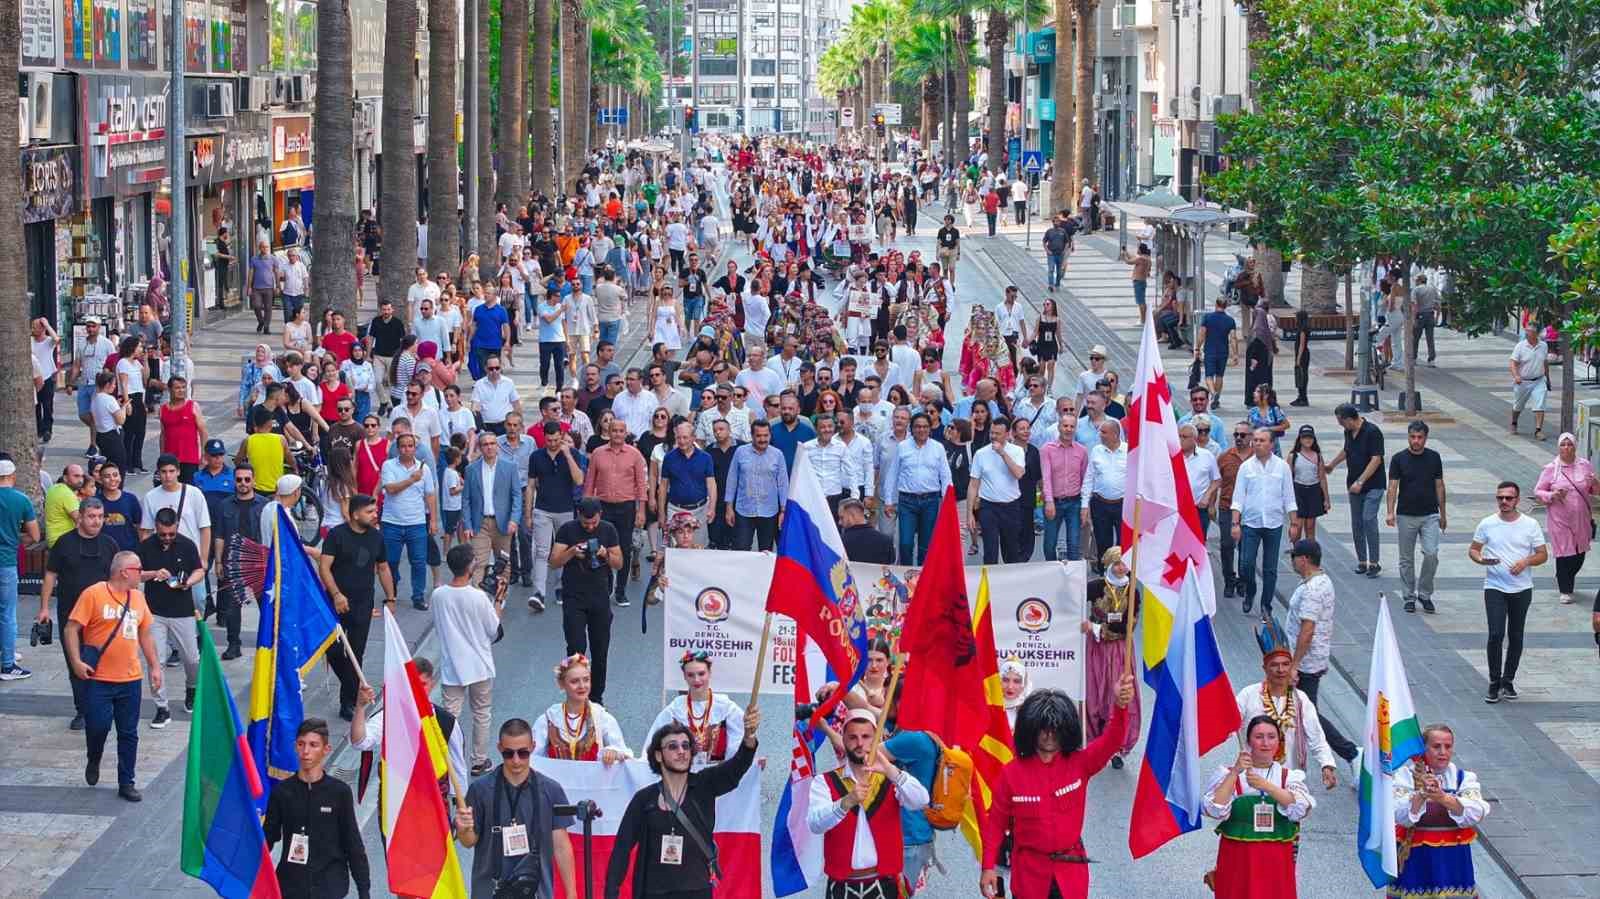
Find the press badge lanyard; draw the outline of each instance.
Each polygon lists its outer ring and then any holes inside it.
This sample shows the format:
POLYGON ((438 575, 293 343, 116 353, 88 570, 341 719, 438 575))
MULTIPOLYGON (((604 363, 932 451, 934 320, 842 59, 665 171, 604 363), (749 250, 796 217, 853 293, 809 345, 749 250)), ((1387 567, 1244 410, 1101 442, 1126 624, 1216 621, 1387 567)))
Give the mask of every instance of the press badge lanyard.
POLYGON ((528 785, 526 781, 513 789, 502 773, 500 779, 501 791, 504 795, 509 806, 510 824, 499 827, 502 846, 502 856, 508 858, 516 858, 529 854, 530 848, 526 824, 518 822, 518 804, 521 795, 528 785))
POLYGON ((304 816, 298 833, 291 834, 289 849, 286 861, 292 864, 305 865, 309 864, 309 843, 308 828, 314 806, 310 783, 304 783, 305 789, 304 816))

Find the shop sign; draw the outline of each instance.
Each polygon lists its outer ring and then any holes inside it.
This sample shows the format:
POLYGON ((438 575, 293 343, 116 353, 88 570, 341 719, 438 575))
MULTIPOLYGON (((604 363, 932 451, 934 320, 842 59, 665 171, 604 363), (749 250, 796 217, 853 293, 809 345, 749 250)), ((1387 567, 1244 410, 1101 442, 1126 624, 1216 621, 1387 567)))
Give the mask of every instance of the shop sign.
POLYGON ((218 178, 224 180, 262 175, 270 171, 272 154, 272 141, 268 131, 260 129, 236 129, 228 132, 221 145, 221 150, 218 154, 220 168, 218 178))
POLYGON ((79 168, 81 151, 75 147, 55 147, 44 149, 26 149, 21 152, 21 173, 24 196, 23 221, 29 223, 52 220, 70 215, 80 208, 79 194, 80 188, 79 168))
POLYGON ((271 171, 283 171, 309 167, 312 163, 311 116, 276 117, 272 122, 271 171))
POLYGON ((104 98, 104 113, 98 130, 107 136, 109 143, 114 144, 139 141, 156 141, 164 139, 167 125, 167 95, 164 89, 157 93, 108 93, 104 98))

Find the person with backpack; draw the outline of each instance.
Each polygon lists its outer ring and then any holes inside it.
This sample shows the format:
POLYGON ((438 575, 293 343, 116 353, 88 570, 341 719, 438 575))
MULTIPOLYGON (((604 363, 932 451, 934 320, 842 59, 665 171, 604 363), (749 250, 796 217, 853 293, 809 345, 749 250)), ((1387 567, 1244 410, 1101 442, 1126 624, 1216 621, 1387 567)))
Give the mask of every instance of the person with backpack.
POLYGON ((884 740, 883 751, 887 757, 930 792, 929 807, 919 810, 900 809, 903 840, 903 876, 910 895, 918 892, 923 875, 933 861, 935 831, 950 829, 958 825, 970 794, 971 757, 959 750, 946 750, 937 736, 927 731, 895 729, 895 722, 901 692, 897 687, 886 725, 893 734, 884 740), (959 756, 966 761, 964 768, 953 757, 947 765, 946 756, 959 756), (966 775, 963 780, 958 773, 964 770, 966 775))

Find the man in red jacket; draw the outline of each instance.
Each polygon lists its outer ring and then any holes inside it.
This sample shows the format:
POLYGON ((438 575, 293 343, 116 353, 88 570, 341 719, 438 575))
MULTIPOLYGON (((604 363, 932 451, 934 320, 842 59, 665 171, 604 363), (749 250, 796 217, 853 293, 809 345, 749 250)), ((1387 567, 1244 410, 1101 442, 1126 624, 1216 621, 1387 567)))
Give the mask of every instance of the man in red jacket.
POLYGON ((926 807, 930 799, 926 788, 907 772, 894 767, 873 745, 878 723, 875 714, 867 709, 855 709, 848 713, 842 731, 847 764, 812 780, 807 825, 811 832, 824 835, 824 872, 828 880, 826 899, 896 899, 903 866, 903 836, 900 809, 916 811, 926 807), (869 827, 870 841, 857 841, 857 831, 861 826, 869 827))
POLYGON ((1082 749, 1082 729, 1074 702, 1060 690, 1041 690, 1029 695, 1018 712, 1015 733, 1016 759, 1005 766, 993 794, 993 802, 983 835, 983 865, 979 888, 985 897, 998 896, 999 882, 997 867, 1000 845, 1006 833, 1012 834, 1012 896, 1016 899, 1065 899, 1089 895, 1088 859, 1081 839, 1088 779, 1101 771, 1120 747, 1128 704, 1134 693, 1133 675, 1123 674, 1118 685, 1115 710, 1106 731, 1082 749))

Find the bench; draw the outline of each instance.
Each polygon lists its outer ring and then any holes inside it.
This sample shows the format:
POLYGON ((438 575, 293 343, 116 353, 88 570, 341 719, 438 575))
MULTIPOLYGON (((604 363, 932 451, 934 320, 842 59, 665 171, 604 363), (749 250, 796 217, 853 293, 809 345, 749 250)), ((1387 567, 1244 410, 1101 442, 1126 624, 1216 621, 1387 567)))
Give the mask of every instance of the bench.
MULTIPOLYGON (((1346 332, 1346 321, 1359 330, 1359 316, 1349 315, 1342 313, 1323 313, 1308 315, 1309 339, 1314 340, 1344 339, 1346 332)), ((1281 340, 1294 341, 1299 333, 1296 313, 1291 311, 1287 313, 1276 313, 1275 316, 1281 340)))

